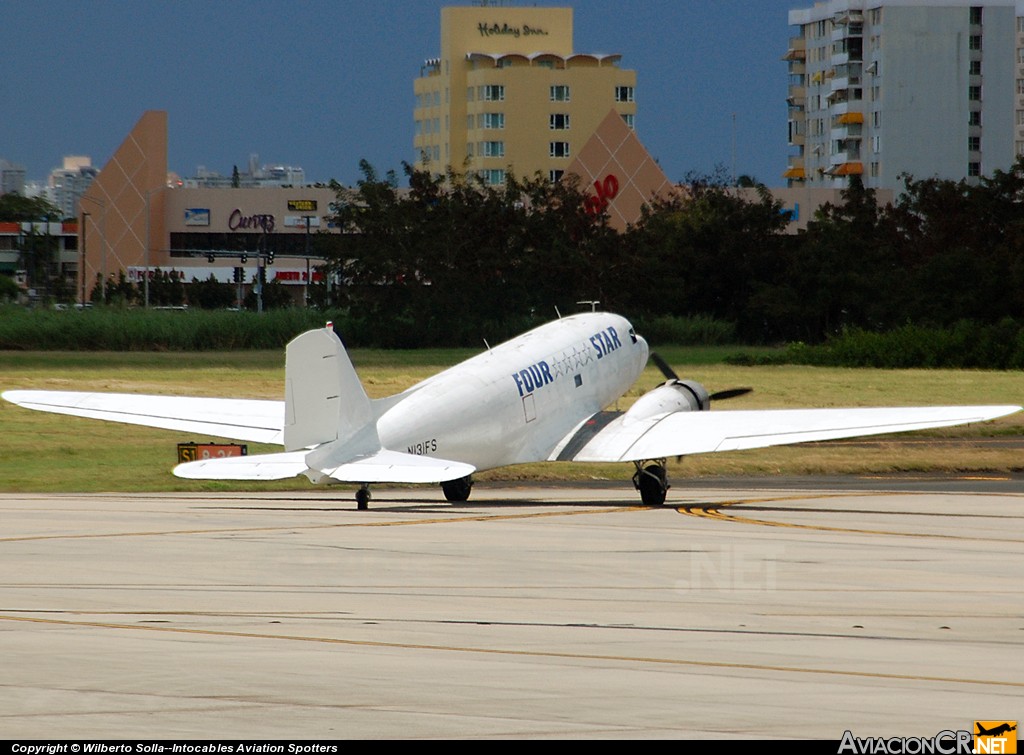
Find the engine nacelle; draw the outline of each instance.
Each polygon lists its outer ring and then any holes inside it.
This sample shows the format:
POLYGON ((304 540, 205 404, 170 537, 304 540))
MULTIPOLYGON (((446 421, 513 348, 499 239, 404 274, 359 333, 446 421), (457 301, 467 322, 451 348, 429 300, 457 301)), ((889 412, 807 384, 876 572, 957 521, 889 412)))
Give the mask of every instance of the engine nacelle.
POLYGON ((684 380, 670 380, 640 397, 625 413, 624 419, 644 419, 661 414, 682 411, 702 411, 710 408, 710 397, 703 385, 694 381, 684 380))

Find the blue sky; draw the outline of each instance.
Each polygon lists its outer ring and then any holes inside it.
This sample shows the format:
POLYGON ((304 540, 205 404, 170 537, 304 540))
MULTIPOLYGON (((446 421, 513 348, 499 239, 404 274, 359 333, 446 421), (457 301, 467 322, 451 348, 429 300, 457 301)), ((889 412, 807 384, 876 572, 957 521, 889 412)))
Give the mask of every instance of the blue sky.
MULTIPOLYGON (((262 161, 302 166, 309 181, 355 182, 363 157, 383 173, 412 158, 412 84, 424 59, 438 55, 440 7, 472 3, 428 0, 332 0, 177 0, 0 0, 0 35, 5 51, 0 70, 0 157, 25 165, 28 179, 41 179, 67 155, 85 154, 101 168, 145 109, 163 109, 169 117, 169 168, 186 177, 200 164, 226 175, 256 152, 262 161)), ((692 171, 709 173, 719 166, 731 171, 735 140, 735 170, 779 187, 786 162, 786 64, 781 60, 794 29, 788 26, 787 10, 812 4, 774 0, 571 0, 512 3, 508 5, 572 6, 576 52, 621 53, 621 67, 637 70, 637 135, 673 181, 692 171)))

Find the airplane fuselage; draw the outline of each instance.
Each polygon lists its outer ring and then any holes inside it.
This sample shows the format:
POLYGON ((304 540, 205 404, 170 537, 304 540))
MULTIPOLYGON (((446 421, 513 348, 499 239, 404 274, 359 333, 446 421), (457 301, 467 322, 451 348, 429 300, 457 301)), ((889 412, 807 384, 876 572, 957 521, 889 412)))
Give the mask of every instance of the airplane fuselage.
POLYGON ((407 391, 398 403, 378 418, 377 429, 383 448, 469 463, 481 470, 512 464, 544 460, 573 429, 623 395, 642 373, 648 359, 648 346, 625 318, 614 314, 586 313, 551 322, 442 372, 407 391))

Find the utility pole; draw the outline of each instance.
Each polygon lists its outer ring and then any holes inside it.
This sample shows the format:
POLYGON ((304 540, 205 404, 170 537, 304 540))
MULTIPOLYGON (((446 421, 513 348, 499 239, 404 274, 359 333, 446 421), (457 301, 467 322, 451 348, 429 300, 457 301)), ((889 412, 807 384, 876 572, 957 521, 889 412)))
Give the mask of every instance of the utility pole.
POLYGON ((80 304, 84 309, 86 302, 86 284, 85 271, 86 249, 86 237, 87 221, 91 214, 82 210, 81 240, 79 277, 81 281, 80 300, 80 304))

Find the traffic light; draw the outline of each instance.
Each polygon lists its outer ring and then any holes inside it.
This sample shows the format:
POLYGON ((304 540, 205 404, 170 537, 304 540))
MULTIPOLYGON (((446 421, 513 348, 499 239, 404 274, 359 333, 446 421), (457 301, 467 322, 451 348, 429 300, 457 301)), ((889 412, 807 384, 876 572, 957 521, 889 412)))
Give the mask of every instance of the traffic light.
POLYGON ((246 263, 248 259, 248 255, 246 253, 242 253, 240 259, 241 263, 245 264, 246 263))
POLYGON ((234 267, 233 275, 235 283, 240 283, 243 281, 243 277, 244 271, 242 267, 234 267))
POLYGON ((267 258, 267 264, 271 266, 274 262, 274 258, 275 254, 273 249, 272 249, 268 251, 267 258))
POLYGON ((215 259, 214 253, 210 253, 207 255, 207 259, 208 263, 213 263, 215 259))

